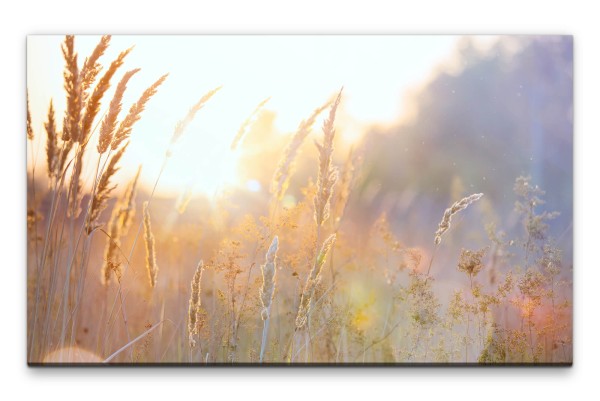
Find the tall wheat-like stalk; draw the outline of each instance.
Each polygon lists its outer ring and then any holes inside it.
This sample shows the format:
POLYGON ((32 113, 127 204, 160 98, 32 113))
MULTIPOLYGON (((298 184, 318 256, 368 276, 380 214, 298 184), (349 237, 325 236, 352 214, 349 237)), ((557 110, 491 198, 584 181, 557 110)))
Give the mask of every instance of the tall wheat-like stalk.
POLYGON ((196 341, 195 337, 199 334, 198 326, 201 302, 201 283, 203 270, 204 268, 202 259, 197 266, 191 284, 191 291, 188 309, 188 322, 189 344, 190 348, 194 348, 196 345, 196 341))
MULTIPOLYGON (((220 86, 208 92, 195 104, 191 107, 185 117, 177 123, 174 131, 171 138, 170 145, 174 144, 180 139, 188 125, 191 123, 198 111, 200 111, 206 104, 223 86, 220 86)), ((167 151, 167 156, 171 156, 170 147, 167 151)))
POLYGON ((315 141, 319 154, 319 168, 317 182, 317 193, 315 197, 314 204, 315 211, 314 216, 317 227, 322 226, 324 222, 328 220, 330 213, 330 204, 334 186, 338 177, 338 172, 336 168, 332 166, 333 142, 335 134, 334 124, 336 112, 341 98, 341 89, 331 108, 329 115, 323 125, 324 138, 322 145, 315 141))
POLYGON ((47 135, 46 147, 47 163, 48 176, 51 180, 56 176, 59 153, 58 145, 57 140, 57 133, 55 119, 55 114, 52 100, 51 99, 48 114, 48 121, 44 125, 47 135))
POLYGON ((329 101, 314 110, 308 119, 302 121, 286 147, 275 171, 271 185, 271 192, 276 200, 281 200, 286 192, 292 172, 295 160, 298 154, 300 148, 306 138, 310 133, 316 119, 332 102, 329 101))
POLYGON ((122 236, 126 235, 134 215, 135 211, 135 197, 139 175, 141 170, 140 165, 135 176, 128 184, 121 198, 119 198, 115 204, 107 227, 108 235, 104 256, 104 263, 101 270, 101 281, 106 287, 109 283, 111 275, 115 275, 119 282, 122 276, 122 265, 120 260, 121 244, 120 240, 122 236))
POLYGON ((26 98, 26 105, 27 109, 26 120, 26 128, 27 138, 29 141, 33 141, 34 137, 34 132, 32 124, 31 116, 29 98, 29 94, 28 96, 29 91, 27 91, 26 98))
POLYGON ((143 213, 144 235, 145 242, 146 248, 146 266, 151 286, 154 287, 156 286, 158 271, 158 267, 156 259, 155 239, 152 230, 148 205, 149 204, 146 200, 143 205, 143 213))
POLYGON ((119 168, 117 165, 126 150, 129 143, 128 141, 117 153, 115 153, 111 158, 106 168, 100 177, 98 184, 90 203, 86 226, 86 231, 88 235, 97 227, 99 216, 106 207, 106 204, 112 191, 116 188, 116 184, 111 186, 111 178, 115 175, 119 168))
POLYGON ((269 97, 264 100, 260 103, 257 106, 246 120, 242 124, 239 129, 234 139, 231 144, 231 150, 235 150, 249 129, 251 125, 255 122, 259 114, 264 106, 271 98, 269 97))
POLYGON ((322 268, 326 260, 327 255, 334 245, 336 238, 336 234, 331 234, 324 242, 319 252, 306 280, 295 322, 296 330, 301 329, 306 323, 311 310, 311 303, 316 288, 320 280, 322 268))
POLYGON ((265 260, 265 264, 261 266, 262 278, 262 286, 259 293, 262 305, 261 316, 263 323, 263 330, 259 360, 261 364, 263 362, 264 354, 268 335, 270 319, 270 314, 275 288, 276 282, 275 278, 276 274, 276 256, 279 244, 277 235, 275 236, 266 254, 265 260))

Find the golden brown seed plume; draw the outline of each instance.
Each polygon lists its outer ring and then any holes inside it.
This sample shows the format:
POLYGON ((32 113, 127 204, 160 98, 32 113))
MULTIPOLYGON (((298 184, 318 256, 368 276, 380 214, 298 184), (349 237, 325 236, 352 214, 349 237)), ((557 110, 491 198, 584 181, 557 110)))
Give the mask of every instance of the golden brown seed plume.
POLYGON ((450 228, 451 219, 454 215, 463 210, 467 208, 469 205, 478 200, 483 196, 483 192, 478 194, 474 194, 464 198, 454 203, 451 207, 446 210, 435 234, 434 241, 435 245, 439 245, 441 242, 441 238, 444 233, 450 228))
POLYGON ((122 65, 126 56, 131 52, 131 48, 120 53, 116 60, 112 62, 108 69, 100 79, 86 103, 85 113, 84 114, 81 121, 81 133, 79 139, 80 142, 86 142, 90 134, 92 124, 101 107, 101 101, 105 93, 110 86, 110 82, 113 76, 122 65))
POLYGON ((329 115, 323 125, 323 129, 324 137, 323 144, 315 143, 319 152, 319 168, 317 182, 317 193, 314 200, 314 205, 315 209, 314 216, 317 226, 321 226, 329 218, 331 197, 333 192, 333 188, 337 180, 338 174, 337 169, 332 166, 333 142, 335 134, 334 124, 336 111, 341 98, 342 89, 339 93, 334 103, 331 107, 329 115))
POLYGON ((44 125, 47 135, 47 140, 46 149, 47 159, 48 177, 51 179, 56 176, 57 165, 59 161, 59 149, 57 143, 57 136, 55 118, 55 114, 52 100, 51 99, 48 114, 48 121, 44 125))
POLYGON ((81 77, 82 93, 84 93, 84 98, 87 96, 85 95, 95 80, 102 67, 98 60, 104 53, 108 47, 111 38, 110 35, 105 35, 101 37, 100 41, 94 49, 90 57, 86 58, 81 70, 81 77))
POLYGON ((146 251, 147 261, 146 265, 148 273, 151 286, 155 288, 157 280, 158 268, 156 260, 155 241, 152 231, 148 206, 147 200, 143 205, 143 214, 144 236, 146 247, 146 251))
POLYGON ((201 302, 201 283, 203 268, 203 261, 200 261, 197 267, 191 283, 191 293, 189 302, 188 319, 189 344, 192 349, 196 344, 195 336, 198 336, 198 325, 201 302))
POLYGON ((122 99, 129 80, 133 75, 141 70, 138 68, 125 73, 118 85, 106 115, 103 120, 101 125, 97 149, 100 154, 102 154, 106 152, 112 141, 117 125, 117 119, 122 107, 122 99))
POLYGON ((303 293, 302 294, 299 308, 295 323, 296 323, 296 329, 300 329, 306 324, 310 309, 313 295, 320 279, 320 274, 329 252, 335 242, 336 234, 331 234, 324 242, 306 281, 303 293))
POLYGON ((314 123, 319 114, 328 107, 333 102, 329 101, 317 109, 316 108, 309 118, 301 122, 296 132, 287 146, 281 158, 275 171, 271 185, 271 192, 275 197, 276 199, 281 200, 287 189, 295 160, 299 150, 305 139, 309 134, 314 123))
POLYGON ((191 122, 194 118, 197 112, 202 109, 205 105, 222 87, 221 85, 205 94, 197 103, 190 108, 186 116, 182 120, 177 123, 171 139, 171 144, 175 144, 179 140, 186 128, 191 122))
POLYGON ((63 126, 62 141, 69 141, 71 140, 79 141, 80 133, 80 129, 79 124, 83 105, 81 81, 77 60, 77 54, 74 49, 74 35, 67 35, 62 46, 62 50, 65 61, 65 69, 63 74, 64 78, 64 88, 67 94, 67 104, 63 126))
POLYGON ((236 135, 236 136, 232 142, 231 147, 232 150, 235 150, 237 146, 241 141, 251 125, 256 121, 258 115, 264 106, 270 99, 270 97, 261 102, 254 110, 247 119, 243 122, 236 135))
POLYGON ((94 195, 91 200, 86 226, 86 231, 88 235, 98 226, 98 219, 103 210, 106 208, 106 203, 110 194, 116 187, 116 185, 111 186, 110 181, 119 168, 117 165, 124 153, 128 145, 128 143, 112 156, 106 168, 100 177, 94 195))
POLYGON ((26 103, 27 101, 27 122, 26 126, 27 130, 27 136, 28 140, 32 141, 34 138, 34 133, 32 125, 30 109, 29 104, 29 102, 28 91, 26 97, 27 98, 26 103))
POLYGON ((263 308, 261 312, 262 321, 268 319, 270 314, 270 310, 274 294, 276 269, 276 255, 278 248, 278 237, 275 236, 266 254, 266 262, 261 267, 263 283, 260 292, 261 301, 263 308))
POLYGON ((120 124, 112 140, 111 147, 112 150, 116 150, 123 141, 129 138, 134 124, 141 118, 141 113, 144 111, 146 103, 156 94, 158 88, 167 78, 168 74, 165 74, 157 80, 154 84, 147 88, 137 102, 131 106, 127 115, 120 124))

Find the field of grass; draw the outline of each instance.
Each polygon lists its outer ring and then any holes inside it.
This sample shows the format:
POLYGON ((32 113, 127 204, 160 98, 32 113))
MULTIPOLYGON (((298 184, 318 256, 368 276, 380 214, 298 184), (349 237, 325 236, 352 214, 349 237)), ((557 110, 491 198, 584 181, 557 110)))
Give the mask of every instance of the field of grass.
POLYGON ((352 199, 370 176, 361 145, 340 147, 336 122, 346 89, 340 88, 299 123, 297 130, 278 142, 263 145, 268 154, 261 155, 257 131, 269 99, 260 102, 232 138, 231 153, 254 141, 267 181, 258 192, 223 191, 209 198, 183 190, 179 198, 158 194, 162 174, 177 157, 177 144, 188 134, 189 125, 207 111, 202 109, 219 95, 220 87, 199 95, 174 128, 156 177, 148 177, 142 164, 134 176, 116 179, 130 141, 144 141, 135 132, 136 123, 147 116, 143 112, 169 76, 158 77, 129 107, 123 105, 128 82, 140 69, 125 70, 130 49, 122 51, 112 63, 100 62, 112 39, 106 35, 83 61, 77 53, 74 36, 67 36, 63 42, 65 116, 56 115, 53 102, 49 103, 43 131, 34 129, 28 107, 28 252, 27 275, 28 364, 72 362, 233 364, 240 363, 318 364, 377 363, 571 364, 572 360, 572 267, 548 229, 560 213, 544 207, 545 192, 528 176, 514 177, 513 193, 502 202, 516 205, 511 215, 488 220, 492 203, 484 193, 456 190, 446 208, 438 211, 439 223, 425 243, 402 241, 418 229, 385 211, 371 218, 352 199), (43 157, 34 157, 34 141, 42 137, 45 145, 43 157), (518 219, 518 235, 507 229, 509 219, 518 219), (154 184, 146 188, 140 185, 142 177, 154 184))

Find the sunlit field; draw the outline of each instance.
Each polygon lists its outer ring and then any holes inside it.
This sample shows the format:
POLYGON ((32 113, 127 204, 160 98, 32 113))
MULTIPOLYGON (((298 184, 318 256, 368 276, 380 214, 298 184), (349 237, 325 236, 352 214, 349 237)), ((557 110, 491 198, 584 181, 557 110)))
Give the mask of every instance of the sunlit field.
POLYGON ((572 364, 573 236, 573 53, 571 37, 311 36, 29 36, 27 55, 27 356, 29 364, 484 364, 572 364))

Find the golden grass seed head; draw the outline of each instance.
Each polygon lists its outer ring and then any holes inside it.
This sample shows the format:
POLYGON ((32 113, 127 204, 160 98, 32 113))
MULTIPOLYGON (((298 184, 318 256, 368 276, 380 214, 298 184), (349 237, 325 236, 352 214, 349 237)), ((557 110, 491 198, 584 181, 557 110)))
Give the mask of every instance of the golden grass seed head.
POLYGON ((155 239, 152 230, 149 211, 148 206, 149 204, 147 200, 143 205, 143 214, 144 236, 146 248, 146 259, 147 261, 146 266, 151 286, 151 287, 155 287, 157 282, 158 267, 156 259, 155 239))
POLYGON ((198 264, 191 283, 191 291, 188 310, 188 322, 189 342, 190 348, 194 348, 196 344, 195 336, 198 336, 198 317, 200 312, 201 300, 201 283, 203 268, 203 261, 201 260, 198 264))
POLYGON ((454 215, 463 210, 467 208, 469 205, 478 200, 483 196, 483 193, 479 193, 477 194, 473 194, 460 200, 456 202, 449 208, 445 212, 436 232, 434 237, 434 241, 435 245, 439 245, 441 242, 441 237, 450 227, 451 220, 454 215))
POLYGON ((97 147, 98 152, 102 154, 106 152, 111 144, 117 125, 117 119, 122 107, 122 101, 128 82, 133 75, 134 75, 141 70, 138 68, 126 72, 117 86, 107 113, 102 122, 100 129, 99 139, 97 147))
POLYGON ((266 260, 265 264, 261 266, 262 277, 263 281, 260 291, 260 295, 262 306, 261 315, 263 321, 269 318, 270 309, 274 295, 276 270, 276 255, 278 248, 278 237, 275 236, 266 254, 266 260))

